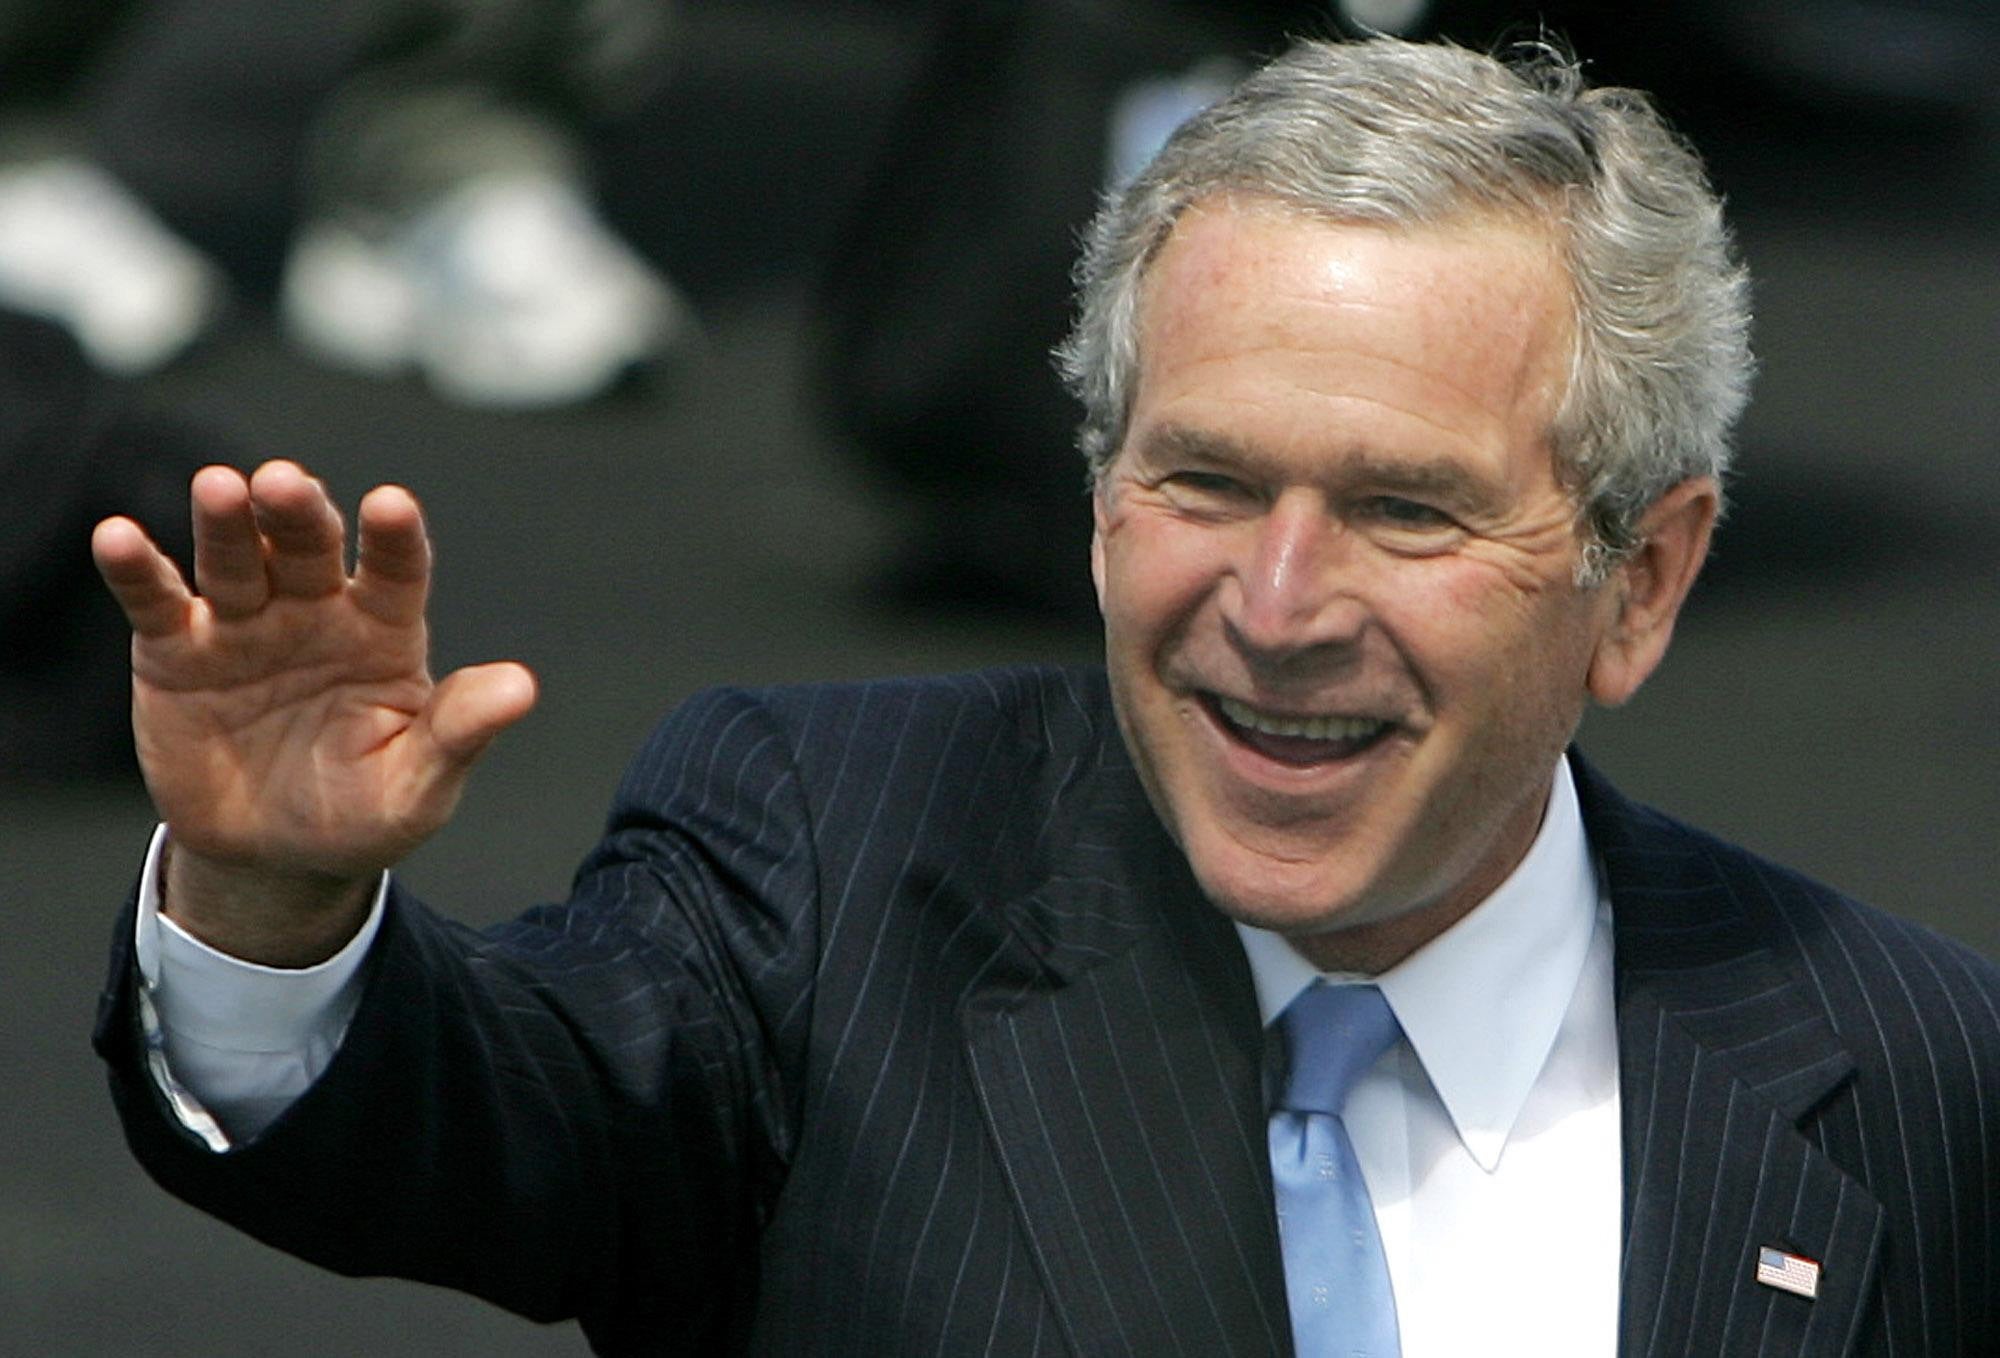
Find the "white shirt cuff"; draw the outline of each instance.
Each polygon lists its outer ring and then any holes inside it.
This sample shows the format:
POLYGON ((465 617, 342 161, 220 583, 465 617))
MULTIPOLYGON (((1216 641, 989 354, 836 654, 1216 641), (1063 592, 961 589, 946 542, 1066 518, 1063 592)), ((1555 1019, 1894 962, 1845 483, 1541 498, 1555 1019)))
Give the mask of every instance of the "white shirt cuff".
POLYGON ((337 1050, 360 999, 359 969, 379 930, 386 903, 388 874, 384 872, 368 917, 353 939, 331 958, 305 969, 281 969, 241 960, 210 947, 160 913, 160 868, 166 833, 164 825, 155 831, 142 871, 134 943, 141 983, 139 999, 151 1073, 180 1120, 217 1152, 258 1136, 320 1076, 337 1050))

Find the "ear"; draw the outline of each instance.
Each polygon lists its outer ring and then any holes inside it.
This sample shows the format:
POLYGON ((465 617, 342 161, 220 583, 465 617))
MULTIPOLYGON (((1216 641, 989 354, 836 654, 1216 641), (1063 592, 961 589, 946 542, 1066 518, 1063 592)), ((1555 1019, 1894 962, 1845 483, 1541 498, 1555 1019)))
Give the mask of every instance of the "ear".
POLYGON ((1588 667, 1587 686, 1594 701, 1606 706, 1620 706, 1636 692, 1665 656, 1678 614, 1706 557, 1720 502, 1719 486, 1712 477, 1699 477, 1680 482, 1659 497, 1640 520, 1638 546, 1621 562, 1601 588, 1612 592, 1609 605, 1613 610, 1588 667))
POLYGON ((1106 491, 1104 481, 1101 476, 1091 492, 1093 527, 1090 548, 1090 568, 1100 615, 1104 611, 1106 577, 1105 540, 1107 528, 1107 506, 1105 500, 1106 491))

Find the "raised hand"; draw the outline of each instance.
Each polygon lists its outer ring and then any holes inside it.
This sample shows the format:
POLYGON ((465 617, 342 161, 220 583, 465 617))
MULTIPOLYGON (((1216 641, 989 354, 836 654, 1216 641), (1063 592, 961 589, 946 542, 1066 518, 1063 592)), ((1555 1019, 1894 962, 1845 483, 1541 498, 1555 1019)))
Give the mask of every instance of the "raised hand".
POLYGON ((227 952, 280 965, 299 965, 332 953, 360 922, 371 881, 449 819, 472 763, 493 737, 532 708, 536 687, 528 670, 511 662, 467 668, 434 684, 428 670, 424 612, 430 576, 429 545, 417 501, 401 487, 379 486, 360 503, 357 566, 347 573, 343 523, 325 487, 293 463, 266 462, 249 478, 227 467, 206 467, 193 480, 196 594, 135 522, 117 517, 98 524, 91 544, 99 568, 133 627, 133 722, 141 768, 170 838, 166 909, 190 929, 227 952))

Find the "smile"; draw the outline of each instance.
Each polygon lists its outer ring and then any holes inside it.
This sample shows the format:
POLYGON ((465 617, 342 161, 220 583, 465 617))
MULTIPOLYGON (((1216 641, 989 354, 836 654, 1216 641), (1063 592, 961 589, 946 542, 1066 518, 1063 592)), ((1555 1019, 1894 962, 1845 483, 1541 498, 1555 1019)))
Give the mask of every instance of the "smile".
POLYGON ((1349 757, 1371 746, 1393 729, 1394 723, 1378 719, 1352 716, 1279 714, 1262 711, 1239 700, 1219 695, 1206 695, 1206 704, 1227 734, 1266 757, 1285 764, 1303 766, 1349 757))

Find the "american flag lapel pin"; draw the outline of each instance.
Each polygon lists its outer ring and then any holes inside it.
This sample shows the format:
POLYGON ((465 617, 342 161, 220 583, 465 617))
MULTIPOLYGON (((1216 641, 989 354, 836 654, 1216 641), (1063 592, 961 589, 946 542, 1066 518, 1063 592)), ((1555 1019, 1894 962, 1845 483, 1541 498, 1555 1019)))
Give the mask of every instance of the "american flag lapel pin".
POLYGON ((1770 1247, 1761 1247, 1759 1251, 1754 1275, 1756 1282, 1811 1299, 1816 1297, 1821 1269, 1818 1262, 1793 1253, 1770 1247))

